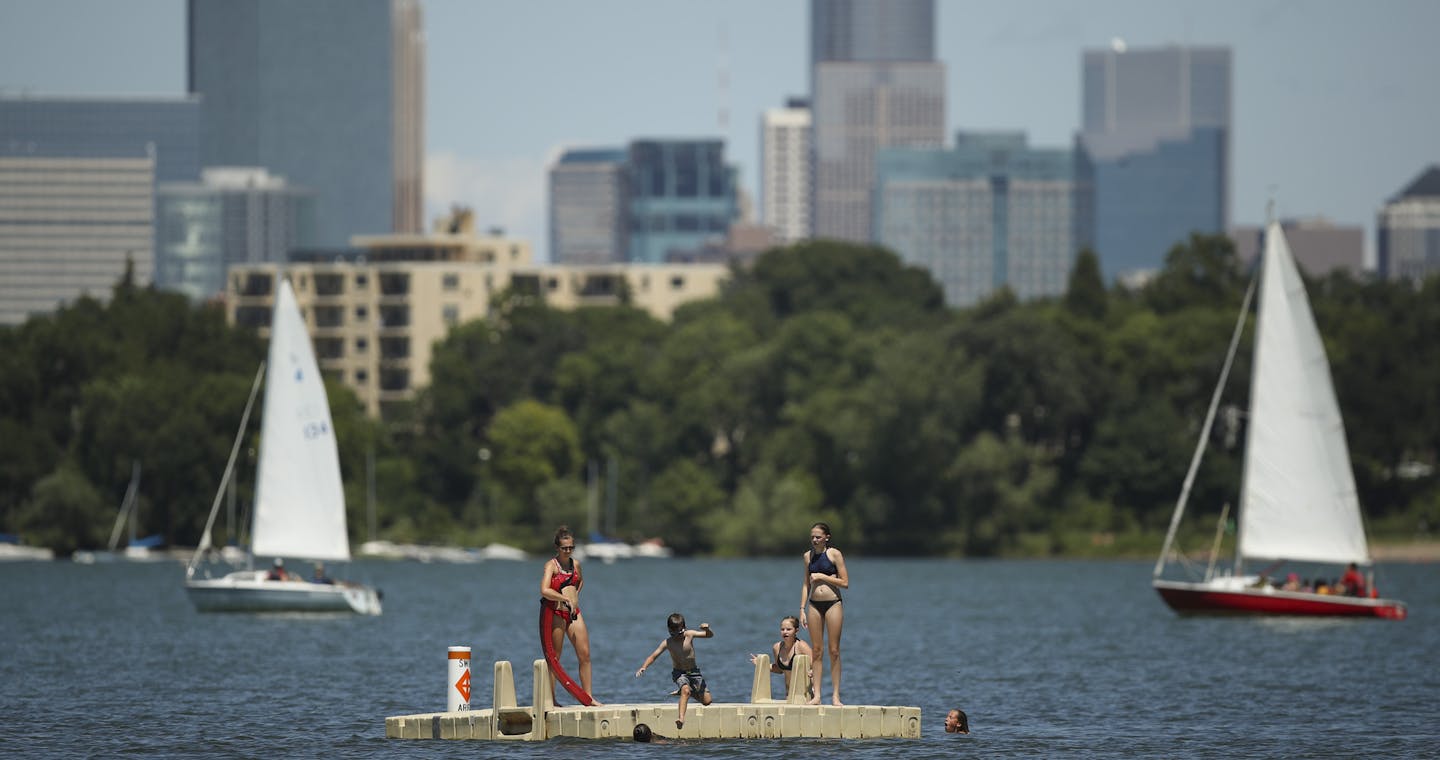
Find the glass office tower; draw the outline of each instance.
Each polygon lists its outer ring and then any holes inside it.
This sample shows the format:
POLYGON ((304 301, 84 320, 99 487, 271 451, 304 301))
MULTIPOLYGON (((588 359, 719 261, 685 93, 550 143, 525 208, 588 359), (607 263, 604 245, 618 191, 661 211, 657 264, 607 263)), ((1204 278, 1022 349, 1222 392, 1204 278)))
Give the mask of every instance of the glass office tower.
POLYGON ((628 189, 627 222, 629 261, 636 263, 659 263, 679 259, 725 237, 731 224, 739 215, 736 169, 724 162, 723 142, 719 140, 640 140, 630 143, 625 180, 628 189))
POLYGON ((948 305, 970 307, 1006 285, 1022 299, 1063 294, 1077 253, 1090 244, 1091 186, 1085 163, 1075 150, 1030 148, 1022 132, 959 132, 953 149, 888 148, 877 156, 875 216, 876 241, 897 253, 905 263, 924 267, 943 288, 948 305))
POLYGON ((942 147, 945 134, 945 65, 934 60, 934 0, 811 0, 811 80, 812 137, 811 154, 811 236, 865 243, 873 241, 871 202, 876 150, 893 146, 942 147))
POLYGON ((203 98, 201 160, 204 166, 259 166, 315 191, 317 245, 343 248, 354 234, 422 231, 423 93, 423 43, 418 0, 189 0, 188 90, 203 98))
POLYGON ((291 250, 311 246, 313 238, 313 192, 289 186, 284 179, 257 168, 226 167, 204 169, 200 182, 162 183, 157 187, 155 285, 180 292, 197 301, 223 296, 227 268, 236 264, 286 263, 291 250))
POLYGON ((567 149, 549 171, 549 207, 550 261, 559 264, 598 264, 624 262, 627 255, 625 166, 627 151, 620 148, 567 149))
POLYGON ((15 324, 88 294, 104 300, 129 266, 136 285, 150 284, 153 267, 154 190, 156 181, 192 181, 198 176, 199 101, 191 97, 126 97, 108 98, 56 97, 0 97, 0 250, 0 323, 15 324))
POLYGON ((1229 48, 1176 46, 1148 49, 1128 49, 1119 43, 1108 50, 1086 50, 1082 56, 1082 130, 1079 140, 1095 170, 1095 243, 1104 273, 1111 278, 1159 270, 1171 246, 1186 241, 1192 232, 1223 234, 1227 228, 1229 189, 1229 148, 1231 129, 1231 54, 1229 48))
POLYGON ((1405 188, 1382 207, 1377 217, 1377 246, 1379 275, 1384 279, 1408 279, 1419 281, 1440 271, 1440 165, 1429 167, 1405 188))

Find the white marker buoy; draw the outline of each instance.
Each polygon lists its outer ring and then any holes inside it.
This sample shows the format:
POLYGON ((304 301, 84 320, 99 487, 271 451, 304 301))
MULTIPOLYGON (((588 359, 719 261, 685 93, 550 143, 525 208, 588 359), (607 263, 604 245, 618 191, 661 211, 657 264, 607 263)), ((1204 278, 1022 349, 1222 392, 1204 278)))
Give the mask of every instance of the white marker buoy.
POLYGON ((448 650, 447 701, 447 712, 469 711, 471 692, 471 648, 467 646, 450 646, 448 650))

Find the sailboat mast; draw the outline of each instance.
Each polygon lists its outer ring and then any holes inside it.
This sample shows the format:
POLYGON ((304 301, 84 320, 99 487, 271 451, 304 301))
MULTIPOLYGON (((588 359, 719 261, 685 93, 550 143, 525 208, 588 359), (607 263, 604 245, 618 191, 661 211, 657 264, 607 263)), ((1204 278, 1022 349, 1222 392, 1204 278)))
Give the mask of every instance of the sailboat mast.
POLYGON ((1215 386, 1202 429, 1168 529, 1162 549, 1151 577, 1159 578, 1162 573, 1187 503, 1190 492, 1207 444, 1222 393, 1236 354, 1249 306, 1256 288, 1257 277, 1252 279, 1244 297, 1219 380, 1215 386))
POLYGON ((266 361, 262 361, 258 369, 242 416, 242 420, 232 447, 222 479, 221 485, 217 492, 199 544, 186 569, 187 578, 192 576, 199 559, 211 545, 212 528, 217 515, 220 503, 232 474, 235 463, 257 392, 265 373, 266 361))

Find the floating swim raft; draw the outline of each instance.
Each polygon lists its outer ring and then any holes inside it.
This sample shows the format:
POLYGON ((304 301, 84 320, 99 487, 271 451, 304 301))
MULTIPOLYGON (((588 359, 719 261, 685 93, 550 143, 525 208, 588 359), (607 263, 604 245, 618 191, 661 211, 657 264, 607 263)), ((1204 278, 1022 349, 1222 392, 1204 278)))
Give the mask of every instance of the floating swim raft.
MULTIPOLYGON (((845 739, 920 738, 921 710, 912 706, 844 705, 805 705, 806 678, 792 678, 785 699, 771 698, 770 655, 757 656, 749 703, 689 704, 684 728, 674 728, 679 711, 677 702, 555 707, 550 670, 545 658, 533 661, 534 705, 518 706, 511 662, 495 661, 491 708, 386 717, 386 737, 394 739, 459 739, 509 741, 540 741, 558 737, 631 740, 635 725, 645 723, 660 737, 693 739, 841 738, 845 739)), ((792 668, 799 673, 807 672, 809 657, 797 653, 792 668)))

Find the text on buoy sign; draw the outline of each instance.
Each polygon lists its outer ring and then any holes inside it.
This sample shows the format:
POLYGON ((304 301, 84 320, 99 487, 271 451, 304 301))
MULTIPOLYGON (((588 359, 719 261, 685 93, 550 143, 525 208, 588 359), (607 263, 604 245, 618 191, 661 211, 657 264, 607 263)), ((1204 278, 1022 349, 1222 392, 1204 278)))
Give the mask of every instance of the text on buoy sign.
POLYGON ((448 649, 447 699, 447 712, 466 711, 470 710, 471 684, 471 674, 470 670, 471 648, 463 646, 453 646, 448 649))

